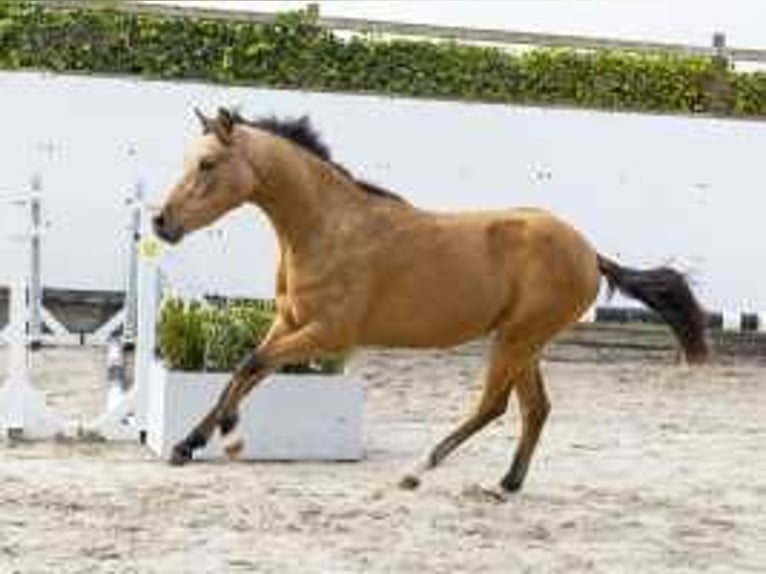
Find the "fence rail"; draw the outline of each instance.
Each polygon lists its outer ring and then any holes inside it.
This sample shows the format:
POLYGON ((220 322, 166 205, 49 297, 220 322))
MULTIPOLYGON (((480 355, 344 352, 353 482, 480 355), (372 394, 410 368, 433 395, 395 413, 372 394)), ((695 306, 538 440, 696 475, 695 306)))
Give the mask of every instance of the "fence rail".
MULTIPOLYGON (((669 54, 681 56, 723 56, 734 62, 766 63, 766 49, 741 48, 725 46, 725 39, 722 34, 714 33, 714 42, 707 46, 619 39, 561 34, 535 33, 507 30, 448 26, 340 17, 321 17, 317 13, 317 24, 328 29, 359 33, 373 33, 426 38, 488 43, 512 46, 533 46, 587 50, 605 49, 640 53, 669 54)), ((160 15, 165 17, 222 19, 263 23, 274 22, 277 13, 179 6, 132 1, 105 4, 130 13, 160 15)), ((53 9, 93 9, 98 3, 82 0, 43 0, 37 3, 53 9)))

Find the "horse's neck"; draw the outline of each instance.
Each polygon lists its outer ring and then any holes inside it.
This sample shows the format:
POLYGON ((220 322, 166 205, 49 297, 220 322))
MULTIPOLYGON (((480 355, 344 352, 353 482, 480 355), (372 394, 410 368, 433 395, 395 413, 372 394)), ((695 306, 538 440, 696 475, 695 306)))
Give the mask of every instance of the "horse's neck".
POLYGON ((280 238, 280 243, 294 252, 311 252, 320 248, 337 235, 339 226, 347 225, 359 220, 364 211, 369 209, 369 202, 375 200, 359 190, 354 183, 330 166, 306 153, 297 152, 284 145, 270 157, 267 181, 268 191, 261 200, 256 202, 267 215, 280 238))

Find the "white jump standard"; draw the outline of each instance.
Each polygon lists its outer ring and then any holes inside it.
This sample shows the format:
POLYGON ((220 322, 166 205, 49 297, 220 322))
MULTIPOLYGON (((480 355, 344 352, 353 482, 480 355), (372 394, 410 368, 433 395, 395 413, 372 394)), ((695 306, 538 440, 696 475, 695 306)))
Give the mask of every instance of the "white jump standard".
MULTIPOLYGON (((124 384, 110 384, 106 412, 92 421, 69 421, 55 414, 46 404, 44 393, 34 387, 29 373, 30 343, 28 331, 33 315, 27 302, 30 285, 30 249, 37 237, 39 219, 28 218, 29 197, 25 196, 10 203, 14 211, 11 219, 18 228, 0 238, 8 243, 8 256, 2 269, 7 275, 4 282, 10 286, 9 326, 2 332, 8 345, 9 361, 7 377, 0 389, 0 432, 13 438, 44 439, 64 436, 70 438, 82 437, 109 440, 139 440, 143 436, 145 416, 144 388, 148 381, 147 377, 136 377, 133 386, 127 393, 124 384)), ((145 316, 144 328, 150 336, 143 337, 147 344, 152 345, 155 316, 154 312, 145 316)), ((142 267, 149 281, 157 280, 157 269, 148 263, 142 267)), ((156 304, 157 299, 148 299, 152 290, 146 289, 143 297, 150 304, 156 304)), ((123 358, 110 353, 112 360, 123 358)), ((142 356, 149 356, 145 350, 142 356)))
POLYGON ((15 212, 14 222, 20 222, 16 230, 7 230, 2 240, 9 242, 9 254, 3 267, 7 275, 6 280, 10 288, 9 301, 9 324, 4 332, 8 345, 9 358, 7 375, 0 390, 0 432, 10 438, 27 438, 31 439, 50 438, 66 434, 70 431, 65 421, 50 410, 46 404, 44 394, 31 385, 29 373, 29 351, 27 329, 29 311, 27 303, 30 231, 22 211, 26 209, 31 197, 22 197, 10 202, 9 208, 15 212))
MULTIPOLYGON (((171 444, 179 439, 221 389, 229 375, 210 373, 179 373, 168 371, 156 356, 156 331, 161 292, 160 278, 163 248, 150 229, 146 206, 134 207, 137 216, 136 232, 132 237, 135 260, 130 264, 136 271, 131 292, 135 293, 135 301, 126 301, 127 314, 135 308, 135 332, 127 334, 135 345, 133 384, 129 388, 123 341, 112 338, 107 345, 106 410, 92 421, 69 421, 59 417, 46 404, 44 393, 33 387, 28 369, 30 356, 28 328, 31 314, 26 295, 29 288, 31 234, 35 232, 28 216, 28 198, 13 203, 15 221, 21 229, 0 239, 11 242, 10 256, 2 268, 8 275, 2 282, 10 285, 10 321, 3 334, 8 343, 9 362, 8 375, 0 389, 0 431, 13 438, 44 439, 58 437, 145 442, 159 457, 168 458, 171 444)), ((266 460, 360 460, 364 455, 362 420, 364 393, 362 386, 345 375, 279 375, 249 401, 240 425, 249 445, 239 458, 266 460)), ((220 458, 226 449, 216 440, 200 456, 204 458, 220 458)))

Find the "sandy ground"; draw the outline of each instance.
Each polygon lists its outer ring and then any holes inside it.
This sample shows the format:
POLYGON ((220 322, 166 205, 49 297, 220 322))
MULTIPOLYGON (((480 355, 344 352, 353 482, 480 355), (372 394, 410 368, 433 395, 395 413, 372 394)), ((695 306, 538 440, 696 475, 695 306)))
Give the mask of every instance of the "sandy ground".
MULTIPOLYGON (((94 444, 0 444, 0 574, 31 573, 445 572, 766 572, 766 368, 754 365, 720 366, 691 371, 652 356, 622 361, 547 361, 545 368, 553 410, 525 490, 503 504, 483 495, 479 486, 493 486, 507 468, 514 444, 515 410, 457 452, 415 492, 401 491, 393 485, 468 410, 477 387, 482 350, 475 346, 457 353, 366 352, 355 357, 352 369, 368 387, 367 461, 347 464, 201 463, 177 469, 157 461, 141 446, 94 444)), ((51 399, 64 413, 94 413, 103 401, 101 353, 79 350, 51 350, 36 358, 35 380, 51 392, 51 399)))

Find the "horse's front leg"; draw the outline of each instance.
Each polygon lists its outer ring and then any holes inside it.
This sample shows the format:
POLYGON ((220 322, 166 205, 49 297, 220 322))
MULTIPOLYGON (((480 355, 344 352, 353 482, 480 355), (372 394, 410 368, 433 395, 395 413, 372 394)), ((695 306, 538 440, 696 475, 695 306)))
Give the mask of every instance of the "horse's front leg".
POLYGON ((184 464, 192 459, 194 451, 205 447, 214 433, 216 426, 220 426, 222 432, 230 433, 236 425, 236 420, 224 420, 222 414, 228 398, 235 389, 251 381, 255 384, 266 377, 270 372, 260 358, 257 350, 253 351, 239 364, 215 405, 192 430, 187 436, 173 447, 170 460, 171 465, 180 465, 184 464))
POLYGON ((299 328, 291 328, 287 322, 278 319, 263 342, 240 363, 216 404, 185 438, 173 447, 170 460, 172 465, 180 465, 192 460, 194 451, 206 446, 217 426, 220 428, 228 456, 237 455, 243 445, 241 441, 232 438, 238 422, 238 408, 240 403, 255 386, 282 365, 307 360, 321 353, 326 347, 323 335, 324 330, 319 323, 312 323, 299 328))

